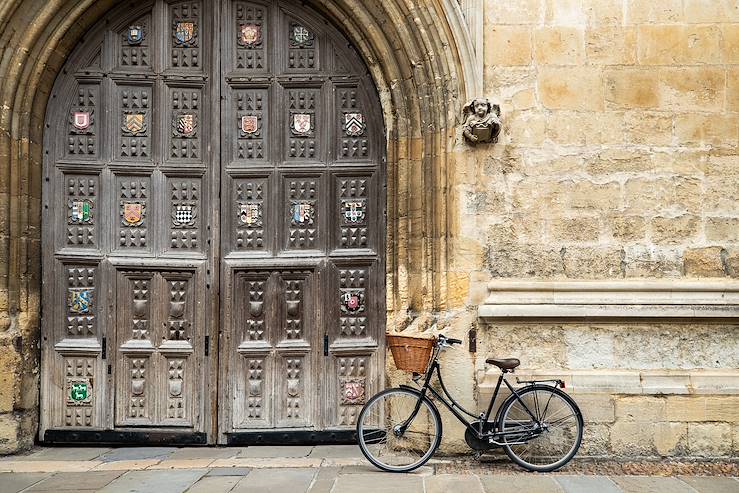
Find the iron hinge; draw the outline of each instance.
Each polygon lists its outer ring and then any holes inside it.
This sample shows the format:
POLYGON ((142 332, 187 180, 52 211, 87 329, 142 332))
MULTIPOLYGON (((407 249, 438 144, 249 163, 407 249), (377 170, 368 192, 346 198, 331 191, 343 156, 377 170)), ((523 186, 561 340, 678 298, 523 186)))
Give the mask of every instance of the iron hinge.
POLYGON ((107 357, 107 339, 108 338, 104 337, 102 339, 102 344, 101 357, 102 359, 106 359, 107 357))
POLYGON ((327 334, 325 336, 324 334, 323 346, 323 350, 324 356, 328 356, 329 352, 329 338, 327 334))
POLYGON ((205 336, 204 346, 204 350, 205 356, 209 356, 210 342, 209 334, 205 336))

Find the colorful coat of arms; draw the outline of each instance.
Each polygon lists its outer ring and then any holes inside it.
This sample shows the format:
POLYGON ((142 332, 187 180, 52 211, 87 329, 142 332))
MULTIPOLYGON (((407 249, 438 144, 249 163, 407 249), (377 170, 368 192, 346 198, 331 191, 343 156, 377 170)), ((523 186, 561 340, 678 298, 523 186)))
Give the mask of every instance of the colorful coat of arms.
POLYGON ((312 119, 312 114, 292 114, 292 120, 291 127, 294 133, 300 135, 305 135, 310 133, 313 128, 312 119))
POLYGON ((297 202, 292 204, 292 219, 294 223, 299 224, 307 224, 312 223, 314 214, 314 207, 312 203, 308 202, 297 202))
POLYGON ((143 222, 144 214, 144 204, 140 203, 132 202, 123 202, 123 216, 124 224, 131 226, 135 226, 139 225, 143 222))
POLYGON ((85 401, 89 396, 88 385, 86 382, 73 382, 70 386, 70 399, 77 402, 81 401, 85 401))
POLYGON ((254 115, 245 115, 241 117, 241 129, 244 134, 252 134, 257 133, 258 129, 258 117, 254 115))
POLYGON ((250 47, 258 45, 261 41, 262 34, 261 30, 261 26, 257 24, 242 24, 240 27, 239 40, 241 44, 245 46, 250 47))
POLYGON ((239 203, 239 222, 250 227, 259 225, 261 223, 262 211, 260 203, 247 203, 239 203))
POLYGON ((181 136, 191 136, 194 134, 196 126, 196 118, 194 114, 181 114, 174 117, 174 125, 176 133, 181 136))
POLYGON ((361 291, 344 291, 341 295, 341 299, 342 305, 345 311, 352 312, 358 311, 362 308, 363 302, 363 296, 361 291))
POLYGON ((350 405, 360 405, 365 403, 365 382, 363 378, 343 378, 341 382, 340 395, 341 393, 341 404, 350 405))
POLYGON ((313 33, 303 26, 298 24, 292 24, 291 28, 290 39, 291 45, 294 47, 302 47, 311 46, 313 41, 314 37, 313 33))
POLYGON ((366 215, 365 204, 365 200, 349 200, 343 202, 344 211, 343 212, 344 218, 346 222, 352 224, 361 223, 364 219, 366 215))
POLYGON ((70 206, 71 210, 70 217, 72 223, 83 223, 87 222, 91 219, 91 215, 92 203, 87 200, 78 200, 76 201, 72 201, 70 206))
POLYGON ((145 116, 143 113, 130 113, 124 115, 124 120, 123 129, 125 133, 132 135, 138 135, 145 132, 146 129, 145 116))
POLYGON ((344 113, 344 130, 347 135, 353 137, 360 136, 364 133, 365 127, 365 123, 363 114, 358 112, 353 112, 349 113, 344 113))
POLYGON ((144 37, 144 32, 141 26, 129 26, 126 37, 127 41, 130 45, 135 45, 139 44, 143 41, 144 37))
POLYGON ((86 314, 90 312, 92 305, 92 296, 93 298, 92 290, 88 288, 77 288, 69 290, 69 299, 68 301, 70 313, 79 314, 86 314))
POLYGON ((179 21, 175 23, 175 27, 174 34, 175 38, 179 44, 191 44, 195 37, 195 23, 191 21, 179 21))
POLYGON ((85 130, 91 125, 92 121, 91 116, 91 112, 85 111, 74 111, 72 117, 72 124, 76 130, 85 130))

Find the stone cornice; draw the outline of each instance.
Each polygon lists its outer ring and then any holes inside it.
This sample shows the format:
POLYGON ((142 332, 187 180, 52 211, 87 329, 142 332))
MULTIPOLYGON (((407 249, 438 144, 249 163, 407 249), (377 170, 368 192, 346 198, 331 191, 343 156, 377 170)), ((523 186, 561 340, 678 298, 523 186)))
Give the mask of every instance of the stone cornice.
POLYGON ((702 280, 639 280, 590 281, 540 281, 496 280, 488 284, 488 297, 478 310, 479 317, 483 319, 568 318, 739 318, 739 281, 718 279, 702 280))

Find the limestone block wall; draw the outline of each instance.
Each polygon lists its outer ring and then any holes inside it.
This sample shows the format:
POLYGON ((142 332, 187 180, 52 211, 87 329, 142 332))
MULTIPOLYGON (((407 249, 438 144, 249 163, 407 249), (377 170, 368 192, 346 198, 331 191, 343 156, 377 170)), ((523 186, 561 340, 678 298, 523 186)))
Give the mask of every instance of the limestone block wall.
MULTIPOLYGON (((732 0, 527 0, 513 2, 484 1, 484 96, 501 105, 504 127, 498 145, 471 149, 458 139, 454 190, 455 238, 450 244, 449 298, 460 311, 472 312, 486 301, 489 285, 499 280, 707 280, 721 282, 739 278, 739 4, 732 0)), ((470 405, 487 400, 493 374, 483 369, 487 353, 522 358, 521 374, 533 373, 574 379, 570 390, 582 402, 589 430, 581 453, 598 456, 667 456, 726 457, 739 455, 737 415, 739 352, 739 325, 732 321, 700 321, 693 318, 599 321, 588 320, 508 321, 468 319, 463 315, 451 322, 440 321, 435 328, 465 337, 470 328, 477 328, 478 354, 446 355, 450 364, 476 373, 465 392, 470 405), (650 385, 644 386, 645 375, 651 375, 650 385)))

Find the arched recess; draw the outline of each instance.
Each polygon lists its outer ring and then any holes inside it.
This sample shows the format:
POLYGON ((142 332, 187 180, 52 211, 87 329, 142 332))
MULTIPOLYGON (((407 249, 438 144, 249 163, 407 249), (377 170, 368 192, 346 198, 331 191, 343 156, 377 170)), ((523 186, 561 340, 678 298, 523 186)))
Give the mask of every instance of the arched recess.
MULTIPOLYGON (((380 94, 387 133, 387 302, 389 325, 422 313, 441 312, 449 309, 447 284, 448 242, 457 227, 450 211, 454 210, 453 177, 458 116, 465 99, 479 89, 479 74, 475 74, 471 43, 465 32, 457 2, 450 0, 419 2, 411 0, 314 0, 305 2, 335 22, 359 50, 371 72, 380 94)), ((44 119, 51 89, 64 61, 89 28, 119 2, 112 0, 11 0, 0 5, 0 215, 0 358, 9 381, 0 402, 0 421, 7 451, 30 445, 37 430, 41 259, 40 231, 44 119)))

